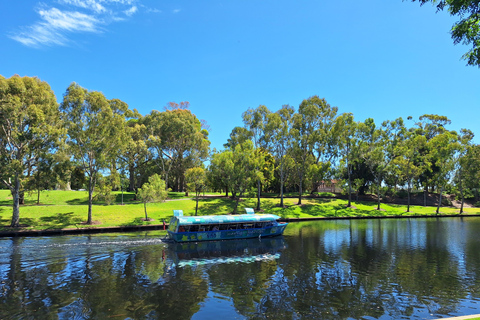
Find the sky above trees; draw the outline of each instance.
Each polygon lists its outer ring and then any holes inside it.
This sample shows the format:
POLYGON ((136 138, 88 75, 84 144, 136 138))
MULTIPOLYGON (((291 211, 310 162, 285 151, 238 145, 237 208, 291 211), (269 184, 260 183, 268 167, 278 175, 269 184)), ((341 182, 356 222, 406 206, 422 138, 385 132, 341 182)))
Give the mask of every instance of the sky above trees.
POLYGON ((451 129, 468 128, 480 136, 480 69, 468 66, 461 58, 468 47, 453 44, 449 32, 456 19, 428 4, 424 5, 400 0, 342 1, 198 1, 108 0, 64 0, 48 1, 26 0, 22 1, 1 1, 0 9, 0 74, 8 78, 15 74, 22 76, 36 76, 50 84, 60 103, 70 83, 74 81, 85 88, 103 92, 108 99, 121 99, 144 116, 154 109, 162 111, 169 101, 189 101, 192 112, 209 124, 212 147, 222 148, 234 126, 242 126, 242 112, 263 105, 274 111, 287 103, 297 108, 302 100, 314 95, 322 97, 340 113, 352 112, 358 122, 371 117, 378 123, 399 117, 416 119, 423 114, 441 114, 452 120, 451 129))

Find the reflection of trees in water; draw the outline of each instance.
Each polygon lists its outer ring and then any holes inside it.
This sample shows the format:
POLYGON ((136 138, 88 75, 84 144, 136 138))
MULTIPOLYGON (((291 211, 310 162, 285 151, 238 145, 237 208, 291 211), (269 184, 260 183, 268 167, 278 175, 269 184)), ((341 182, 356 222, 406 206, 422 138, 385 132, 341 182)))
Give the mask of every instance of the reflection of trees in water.
MULTIPOLYGON (((288 250, 282 256, 261 300, 258 304, 255 313, 247 312, 242 314, 258 318, 271 317, 281 319, 293 318, 332 319, 360 318, 366 316, 378 318, 385 313, 395 318, 414 315, 415 308, 424 309, 430 314, 446 314, 456 312, 462 299, 466 298, 472 290, 478 292, 479 287, 480 254, 473 254, 468 256, 479 257, 472 268, 467 267, 467 273, 476 285, 472 288, 472 281, 465 281, 460 275, 458 259, 452 252, 447 221, 429 221, 421 231, 409 228, 408 223, 388 223, 378 221, 373 227, 363 228, 362 223, 356 224, 354 229, 346 227, 347 237, 339 237, 340 241, 334 250, 325 250, 325 230, 319 223, 316 232, 310 227, 298 231, 297 235, 302 241, 288 241, 288 250), (421 246, 416 245, 410 235, 416 232, 421 232, 421 246)), ((478 240, 474 237, 467 237, 467 248, 478 248, 478 240)))
POLYGON ((163 246, 153 246, 139 247, 134 250, 100 250, 87 245, 81 251, 77 248, 74 255, 65 253, 63 259, 49 258, 50 253, 53 257, 62 256, 56 246, 51 252, 47 249, 40 253, 46 256, 38 262, 28 262, 25 251, 22 255, 21 238, 14 238, 11 252, 10 263, 4 287, 5 291, 0 296, 0 319, 13 319, 25 317, 44 319, 73 318, 88 318, 103 319, 114 315, 136 319, 149 317, 160 318, 164 315, 179 319, 189 319, 199 308, 198 303, 207 295, 208 287, 200 271, 186 270, 177 270, 174 276, 164 272, 168 267, 164 258, 163 246))
POLYGON ((255 319, 271 318, 280 319, 339 319, 388 316, 393 319, 418 316, 418 312, 439 315, 457 312, 464 299, 480 298, 480 258, 478 233, 480 222, 465 224, 442 219, 417 221, 374 221, 306 223, 292 227, 280 245, 287 250, 278 250, 278 244, 263 242, 247 243, 245 248, 233 241, 226 247, 213 243, 193 247, 181 247, 181 255, 191 258, 208 256, 213 261, 217 257, 264 253, 265 245, 270 246, 266 252, 280 252, 280 258, 246 263, 224 263, 178 267, 172 265, 167 248, 162 244, 139 245, 122 247, 88 245, 76 247, 62 246, 64 239, 38 240, 15 238, 7 248, 9 256, 8 265, 1 266, 0 301, 0 319, 31 317, 46 319, 67 318, 107 318, 111 316, 136 319, 153 318, 190 319, 198 310, 210 291, 231 299, 236 310, 245 317, 255 319), (36 250, 41 241, 59 244, 36 250))

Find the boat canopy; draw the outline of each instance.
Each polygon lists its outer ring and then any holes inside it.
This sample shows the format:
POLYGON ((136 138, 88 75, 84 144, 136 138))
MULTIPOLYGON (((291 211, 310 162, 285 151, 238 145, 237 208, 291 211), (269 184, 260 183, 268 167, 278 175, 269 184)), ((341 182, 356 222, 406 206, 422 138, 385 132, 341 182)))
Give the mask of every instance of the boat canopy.
POLYGON ((239 215, 223 215, 189 216, 177 216, 173 218, 178 220, 178 225, 185 225, 208 224, 215 224, 232 223, 239 222, 237 223, 250 222, 264 222, 275 221, 281 217, 271 214, 243 214, 239 215))

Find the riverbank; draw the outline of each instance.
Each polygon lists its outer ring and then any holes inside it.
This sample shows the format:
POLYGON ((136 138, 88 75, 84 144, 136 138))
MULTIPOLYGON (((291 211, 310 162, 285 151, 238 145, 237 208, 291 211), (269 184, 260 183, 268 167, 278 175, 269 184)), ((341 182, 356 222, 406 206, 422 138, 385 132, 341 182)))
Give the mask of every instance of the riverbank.
MULTIPOLYGON (((171 194, 171 201, 147 204, 148 221, 146 220, 143 204, 133 200, 133 194, 124 193, 122 202, 120 193, 115 194, 116 202, 110 206, 98 201, 93 205, 93 224, 88 226, 85 222, 87 217, 88 206, 86 205, 87 193, 80 191, 49 191, 42 194, 41 205, 36 205, 32 199, 27 199, 27 204, 20 207, 20 228, 9 228, 12 209, 7 191, 0 189, 0 236, 19 236, 33 234, 41 235, 77 233, 111 232, 137 230, 163 230, 163 222, 167 223, 173 214, 173 210, 183 210, 185 215, 195 215, 195 199, 186 197, 182 194, 171 194)), ((278 215, 287 221, 322 219, 345 219, 412 217, 474 216, 480 214, 480 208, 469 207, 464 209, 464 214, 460 215, 457 207, 441 207, 439 216, 435 206, 411 206, 408 214, 406 205, 390 203, 381 203, 381 210, 377 210, 377 203, 373 201, 353 201, 351 207, 347 207, 347 200, 331 197, 306 197, 299 206, 297 198, 285 198, 283 207, 279 207, 280 199, 273 197, 266 197, 261 199, 261 209, 258 213, 270 213, 278 215)), ((216 195, 200 198, 198 215, 229 214, 234 211, 235 201, 223 196, 216 195)), ((243 213, 245 208, 256 208, 256 198, 247 198, 240 201, 237 213, 243 213)))
MULTIPOLYGON (((28 237, 51 236, 71 235, 80 234, 115 233, 122 232, 160 231, 159 236, 167 235, 168 223, 162 224, 141 225, 106 227, 67 228, 61 229, 33 230, 23 230, 19 229, 11 230, 4 230, 0 231, 0 237, 28 237)), ((478 214, 459 214, 437 215, 415 215, 393 216, 378 216, 328 217, 314 217, 292 218, 283 218, 278 220, 281 222, 294 222, 328 220, 346 220, 375 219, 409 219, 424 218, 437 219, 454 217, 458 217, 462 218, 467 217, 480 217, 480 213, 478 214)))

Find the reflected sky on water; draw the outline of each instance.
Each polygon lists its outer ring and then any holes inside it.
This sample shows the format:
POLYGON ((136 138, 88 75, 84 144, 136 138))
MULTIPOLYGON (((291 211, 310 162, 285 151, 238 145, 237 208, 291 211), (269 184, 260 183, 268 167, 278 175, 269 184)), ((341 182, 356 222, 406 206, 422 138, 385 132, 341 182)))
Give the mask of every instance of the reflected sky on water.
POLYGON ((0 238, 0 319, 102 319, 106 318, 131 319, 208 319, 212 318, 249 319, 429 319, 480 313, 480 218, 387 219, 320 221, 289 224, 283 237, 181 244, 166 243, 156 232, 124 234, 90 235, 28 238, 0 238))

